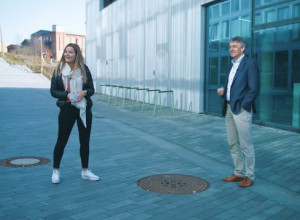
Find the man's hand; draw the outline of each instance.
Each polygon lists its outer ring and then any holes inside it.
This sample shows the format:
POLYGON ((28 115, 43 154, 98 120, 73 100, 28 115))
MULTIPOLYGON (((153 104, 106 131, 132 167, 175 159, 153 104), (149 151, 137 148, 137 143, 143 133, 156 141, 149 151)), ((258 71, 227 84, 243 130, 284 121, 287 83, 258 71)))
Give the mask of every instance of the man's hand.
POLYGON ((218 89, 217 88, 217 93, 219 96, 223 96, 224 94, 224 88, 222 87, 218 89))

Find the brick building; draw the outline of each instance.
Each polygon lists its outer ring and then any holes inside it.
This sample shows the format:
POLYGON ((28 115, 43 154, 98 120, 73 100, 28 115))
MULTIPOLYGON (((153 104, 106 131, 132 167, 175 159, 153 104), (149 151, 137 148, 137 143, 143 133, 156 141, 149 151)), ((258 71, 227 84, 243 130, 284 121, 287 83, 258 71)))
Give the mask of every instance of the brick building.
POLYGON ((65 46, 69 43, 74 43, 78 44, 81 49, 83 55, 85 58, 85 37, 84 35, 74 34, 70 34, 65 32, 65 27, 63 26, 53 25, 52 27, 52 31, 44 30, 40 30, 32 34, 30 39, 31 45, 32 47, 36 48, 36 51, 43 56, 48 58, 52 58, 55 60, 59 60, 61 57, 65 46))

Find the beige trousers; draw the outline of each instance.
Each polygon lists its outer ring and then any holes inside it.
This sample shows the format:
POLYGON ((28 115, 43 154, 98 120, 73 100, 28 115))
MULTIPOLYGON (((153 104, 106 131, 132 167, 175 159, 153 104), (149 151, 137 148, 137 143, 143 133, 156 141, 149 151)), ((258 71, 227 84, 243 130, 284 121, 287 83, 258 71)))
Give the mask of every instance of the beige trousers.
POLYGON ((227 131, 227 135, 230 152, 235 167, 234 174, 240 177, 247 177, 254 181, 255 175, 254 176, 255 157, 254 146, 252 142, 251 135, 252 112, 248 112, 242 108, 238 115, 233 114, 230 108, 230 106, 228 103, 225 119, 227 131))

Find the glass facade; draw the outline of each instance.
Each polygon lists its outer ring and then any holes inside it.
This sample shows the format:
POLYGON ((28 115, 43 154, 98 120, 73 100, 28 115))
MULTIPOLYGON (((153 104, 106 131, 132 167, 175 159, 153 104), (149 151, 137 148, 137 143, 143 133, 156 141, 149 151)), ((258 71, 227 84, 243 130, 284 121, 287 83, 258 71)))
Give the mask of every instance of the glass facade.
POLYGON ((248 43, 246 53, 258 61, 261 72, 261 92, 256 102, 258 113, 254 115, 254 120, 263 123, 300 129, 300 119, 299 115, 300 111, 300 0, 291 0, 287 1, 279 0, 229 0, 209 6, 207 24, 208 32, 207 41, 206 74, 206 96, 205 109, 208 113, 220 115, 221 111, 221 104, 217 101, 219 98, 216 93, 216 89, 224 84, 227 67, 231 59, 228 52, 228 46, 230 38, 238 35, 244 37, 248 43))
MULTIPOLYGON (((216 90, 224 84, 228 65, 231 59, 229 55, 228 48, 229 42, 231 37, 239 35, 243 36, 248 42, 248 47, 249 49, 251 45, 251 0, 232 0, 228 1, 224 1, 220 3, 209 6, 207 16, 207 27, 208 29, 206 38, 208 42, 205 44, 207 45, 206 52, 206 86, 205 111, 210 114, 221 115, 222 104, 219 100, 216 90)), ((246 52, 250 52, 247 48, 246 52)))

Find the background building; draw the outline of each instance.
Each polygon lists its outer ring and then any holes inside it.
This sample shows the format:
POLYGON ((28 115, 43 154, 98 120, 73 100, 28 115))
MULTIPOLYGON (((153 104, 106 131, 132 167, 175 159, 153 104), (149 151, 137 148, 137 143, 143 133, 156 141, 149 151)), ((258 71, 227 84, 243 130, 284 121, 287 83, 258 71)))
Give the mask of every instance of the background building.
MULTIPOLYGON (((100 85, 109 83, 114 84, 174 90, 176 108, 189 111, 219 115, 221 111, 221 104, 215 90, 224 84, 226 70, 230 59, 228 51, 229 38, 239 35, 244 37, 248 43, 247 54, 258 61, 261 71, 261 92, 257 100, 258 112, 254 117, 255 122, 300 131, 300 0, 163 0, 119 0, 115 1, 95 0, 86 0, 87 19, 86 52, 87 64, 91 67, 98 90, 100 85)), ((170 105, 170 99, 165 104, 170 105)))
POLYGON ((11 44, 7 46, 7 52, 10 53, 19 53, 20 49, 21 49, 20 45, 11 44))
POLYGON ((52 27, 52 31, 44 30, 39 30, 39 31, 32 34, 30 39, 32 47, 36 48, 36 52, 39 54, 43 54, 44 56, 58 60, 61 58, 64 48, 68 43, 77 43, 81 49, 82 52, 85 57, 85 35, 71 34, 65 32, 65 27, 63 26, 53 25, 52 27))

